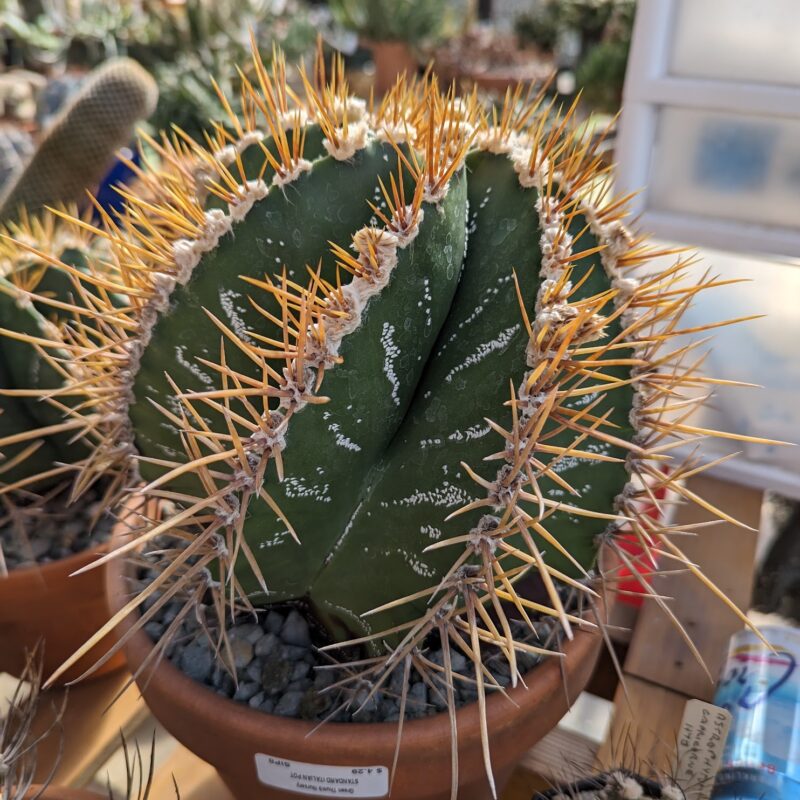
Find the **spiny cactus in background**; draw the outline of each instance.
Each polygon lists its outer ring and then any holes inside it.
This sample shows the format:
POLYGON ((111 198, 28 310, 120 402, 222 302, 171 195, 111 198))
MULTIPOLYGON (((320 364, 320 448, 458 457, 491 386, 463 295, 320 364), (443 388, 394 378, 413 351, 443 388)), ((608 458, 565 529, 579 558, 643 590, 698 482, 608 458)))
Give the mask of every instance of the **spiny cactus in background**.
MULTIPOLYGON (((541 100, 509 92, 502 107, 488 110, 439 90, 435 78, 399 83, 379 105, 349 97, 340 63, 328 80, 320 60, 301 100, 287 88, 280 56, 269 73, 255 55, 256 84, 243 83, 243 115, 215 128, 208 148, 176 133, 157 144, 163 164, 143 167, 121 220, 93 230, 109 249, 115 280, 62 266, 73 286, 74 322, 47 328, 46 361, 67 377, 62 390, 40 392, 50 405, 66 402, 92 452, 76 461, 76 492, 108 478, 156 502, 140 535, 106 558, 119 557, 174 532, 190 546, 168 550, 170 565, 156 582, 162 596, 140 617, 139 626, 184 590, 194 603, 211 593, 217 611, 304 598, 338 645, 354 636, 373 654, 361 667, 377 692, 398 663, 429 670, 418 652, 429 633, 439 632, 445 652, 444 681, 451 686, 450 646, 461 649, 475 666, 479 706, 483 712, 486 688, 498 688, 481 668, 482 651, 499 646, 517 682, 516 653, 539 649, 515 639, 506 611, 555 615, 569 638, 579 620, 563 607, 556 584, 568 584, 592 601, 592 577, 604 544, 630 569, 633 559, 616 541, 623 529, 639 537, 648 565, 662 552, 710 585, 672 539, 683 530, 663 526, 640 508, 666 488, 709 507, 678 481, 705 468, 673 456, 676 446, 711 434, 685 421, 711 380, 696 372, 696 343, 681 341, 680 315, 696 294, 718 284, 712 277, 688 281, 685 262, 647 272, 646 263, 660 254, 622 226, 626 198, 612 198, 599 157, 571 128, 569 113, 555 121, 541 100), (532 602, 521 579, 536 575, 550 602, 532 602), (113 303, 111 288, 126 296, 123 304, 113 303)), ((144 598, 133 598, 121 614, 135 610, 144 598)), ((667 609, 643 575, 641 584, 667 609)), ((484 756, 490 773, 484 714, 484 756)))
POLYGON ((85 201, 86 188, 94 189, 106 173, 118 149, 130 142, 134 135, 136 124, 150 115, 155 107, 158 93, 154 80, 143 68, 130 59, 116 59, 105 64, 94 72, 52 125, 29 164, 8 188, 0 202, 0 219, 15 219, 22 207, 33 214, 48 206, 85 201))
POLYGON ((582 779, 568 784, 559 785, 548 790, 534 795, 533 800, 558 800, 562 798, 570 798, 574 800, 642 800, 647 797, 656 800, 686 800, 687 792, 682 788, 670 776, 645 777, 629 770, 617 769, 582 779))
MULTIPOLYGON (((1 494, 11 497, 19 493, 51 488, 59 482, 67 484, 74 472, 75 459, 90 453, 74 433, 82 428, 82 418, 70 419, 70 399, 65 397, 51 403, 37 401, 40 394, 58 390, 63 386, 66 374, 60 361, 69 357, 69 347, 58 346, 49 360, 42 356, 42 348, 47 348, 62 336, 57 329, 67 317, 73 319, 71 311, 77 298, 70 271, 90 274, 102 267, 102 283, 113 286, 112 269, 102 264, 107 255, 103 240, 72 224, 68 225, 54 215, 29 217, 23 210, 20 222, 8 224, 0 233, 0 325, 4 335, 0 339, 0 458, 1 494)), ((74 220, 74 208, 68 216, 74 220)))
MULTIPOLYGON (((41 654, 38 650, 28 655, 28 660, 7 706, 0 715, 0 799, 5 800, 21 800, 39 795, 32 788, 37 765, 37 746, 58 727, 65 707, 66 695, 59 709, 54 707, 52 720, 45 730, 35 733, 33 729, 36 715, 41 702, 42 671, 41 654)), ((50 780, 55 772, 55 766, 50 775, 50 780)))

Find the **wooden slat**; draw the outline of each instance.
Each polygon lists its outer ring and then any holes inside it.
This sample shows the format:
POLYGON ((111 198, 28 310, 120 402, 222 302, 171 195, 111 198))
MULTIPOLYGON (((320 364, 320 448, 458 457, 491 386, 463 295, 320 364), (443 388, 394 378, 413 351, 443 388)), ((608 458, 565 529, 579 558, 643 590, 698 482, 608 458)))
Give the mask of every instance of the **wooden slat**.
MULTIPOLYGON (((655 603, 649 600, 640 612, 625 664, 625 672, 689 696, 711 700, 714 686, 690 652, 680 635, 655 603)), ((669 605, 690 634, 715 680, 723 663, 730 637, 744 626, 732 613, 690 574, 661 576, 653 581, 659 593, 675 598, 669 605)), ((680 547, 740 608, 747 609, 751 597, 757 534, 727 523, 699 530, 697 536, 675 537, 680 547)), ((697 477, 688 482, 691 490, 731 516, 758 530, 763 496, 761 491, 731 484, 707 477, 697 477)), ((678 509, 676 524, 700 523, 713 518, 711 514, 693 504, 687 504, 678 509)), ((675 562, 665 562, 665 567, 675 569, 675 562)))
POLYGON ((571 782, 591 772, 598 748, 598 743, 572 731, 555 728, 540 741, 535 747, 528 751, 520 764, 521 768, 538 775, 554 783, 571 782))
POLYGON ((678 730, 687 698, 680 693, 632 676, 626 676, 627 699, 621 685, 617 691, 614 716, 609 734, 597 753, 596 766, 599 771, 621 765, 645 764, 670 774, 671 761, 675 748, 678 730))
POLYGON ((43 695, 34 729, 42 732, 52 723, 54 706, 59 708, 66 690, 68 693, 66 709, 62 719, 63 738, 56 729, 39 747, 37 755, 37 781, 48 775, 54 763, 58 761, 54 782, 59 785, 78 787, 88 784, 97 771, 120 745, 120 733, 130 734, 148 717, 149 712, 136 687, 131 685, 109 709, 112 701, 124 687, 129 678, 125 671, 102 677, 94 681, 74 686, 67 690, 62 689, 52 690, 43 695), (59 749, 63 744, 63 751, 59 758, 59 749))
POLYGON ((152 797, 158 800, 167 800, 174 797, 173 775, 179 788, 181 800, 235 800, 223 784, 214 768, 200 759, 184 747, 178 744, 168 759, 158 769, 154 782, 152 797))

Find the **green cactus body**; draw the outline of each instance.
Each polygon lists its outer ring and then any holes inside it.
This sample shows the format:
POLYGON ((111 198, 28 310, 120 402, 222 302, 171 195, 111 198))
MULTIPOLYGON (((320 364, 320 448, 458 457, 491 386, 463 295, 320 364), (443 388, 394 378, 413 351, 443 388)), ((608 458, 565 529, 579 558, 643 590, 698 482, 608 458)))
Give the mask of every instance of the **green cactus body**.
MULTIPOLYGON (((477 529, 483 515, 498 513, 495 507, 484 507, 446 521, 447 516, 487 494, 461 466, 464 461, 493 482, 497 475, 482 468, 483 460, 502 450, 503 442, 486 421, 488 417, 509 431, 512 427, 512 411, 503 405, 510 398, 510 382, 517 388, 525 374, 528 337, 517 301, 514 282, 515 274, 531 320, 535 319, 535 301, 540 281, 540 223, 536 208, 537 190, 523 188, 508 156, 479 152, 468 158, 469 181, 470 235, 459 289, 411 407, 389 450, 385 453, 336 552, 317 577, 310 594, 322 617, 348 612, 347 625, 356 626, 362 614, 377 606, 374 575, 353 571, 351 566, 364 551, 381 569, 381 602, 417 592, 440 579, 454 563, 452 548, 422 552, 427 545, 477 529)), ((592 462, 567 464, 562 477, 581 490, 581 507, 607 511, 629 478, 623 464, 603 464, 604 470, 592 469, 592 462)), ((593 567, 596 555, 595 537, 605 529, 608 521, 578 518, 562 512, 548 520, 548 530, 586 571, 593 567)), ((607 290, 611 285, 596 256, 574 264, 574 281, 593 270, 583 288, 589 297, 607 290)), ((383 630, 424 612, 425 599, 414 608, 404 607, 369 620, 371 629, 383 630)), ((536 535, 538 547, 548 552, 548 565, 576 577, 576 565, 536 535)), ((618 397, 614 420, 627 428, 631 397, 618 397)), ((565 490, 554 484, 544 495, 549 499, 571 502, 565 490)), ((566 447, 575 436, 566 433, 551 443, 566 447)), ((538 513, 533 502, 519 504, 533 517, 538 513)), ((572 227, 575 235, 585 222, 578 215, 572 227)), ((621 455, 604 446, 607 455, 621 455)))

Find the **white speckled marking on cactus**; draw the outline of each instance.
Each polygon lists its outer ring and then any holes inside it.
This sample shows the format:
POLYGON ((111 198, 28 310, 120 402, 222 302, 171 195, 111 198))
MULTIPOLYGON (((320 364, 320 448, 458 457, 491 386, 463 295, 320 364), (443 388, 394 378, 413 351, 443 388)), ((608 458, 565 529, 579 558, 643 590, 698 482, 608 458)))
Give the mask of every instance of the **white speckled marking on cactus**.
POLYGON ((418 575, 422 577, 431 579, 437 576, 437 571, 433 568, 421 561, 418 554, 404 550, 401 550, 402 557, 408 566, 418 575))
POLYGON ((392 388, 391 397, 395 405, 399 406, 400 402, 399 395, 399 379, 395 370, 395 361, 400 355, 399 347, 395 344, 394 339, 395 327, 387 322, 384 321, 380 340, 384 350, 385 356, 383 367, 383 371, 392 388))
POLYGON ((209 387, 214 387, 214 381, 212 377, 201 369, 200 365, 196 362, 188 359, 185 354, 188 349, 188 345, 175 345, 175 359, 179 364, 190 372, 196 377, 205 385, 209 387))
POLYGON ((420 534, 424 535, 434 540, 439 540, 443 534, 442 530, 430 524, 420 525, 420 534))
MULTIPOLYGON (((418 490, 406 497, 391 501, 392 506, 411 507, 423 504, 429 504, 442 508, 451 508, 471 502, 474 498, 463 488, 453 485, 448 481, 444 481, 441 486, 427 491, 418 490)), ((385 501, 382 506, 387 507, 385 501)))
POLYGON ((247 313, 247 309, 241 305, 235 305, 236 301, 243 300, 243 295, 235 290, 219 288, 219 300, 226 317, 233 331, 244 341, 252 343, 252 340, 248 333, 247 327, 243 319, 240 315, 247 313))
POLYGON ((519 332, 520 328, 520 323, 516 323, 502 331, 497 338, 479 345, 477 349, 460 364, 453 367, 445 377, 446 382, 451 383, 456 375, 460 372, 479 363, 495 352, 504 350, 509 345, 515 334, 519 332))
POLYGON ((491 427, 487 424, 481 423, 476 423, 468 428, 464 431, 457 430, 447 436, 449 441, 470 441, 484 437, 491 431, 491 427))
POLYGON ((340 431, 341 426, 337 423, 330 423, 327 429, 335 434, 335 443, 339 446, 353 452, 359 452, 362 450, 361 446, 351 440, 340 431))
POLYGON ((320 485, 307 483, 305 478, 301 476, 285 476, 282 486, 287 497, 292 498, 309 498, 325 503, 329 503, 333 500, 328 493, 330 488, 329 484, 320 485))

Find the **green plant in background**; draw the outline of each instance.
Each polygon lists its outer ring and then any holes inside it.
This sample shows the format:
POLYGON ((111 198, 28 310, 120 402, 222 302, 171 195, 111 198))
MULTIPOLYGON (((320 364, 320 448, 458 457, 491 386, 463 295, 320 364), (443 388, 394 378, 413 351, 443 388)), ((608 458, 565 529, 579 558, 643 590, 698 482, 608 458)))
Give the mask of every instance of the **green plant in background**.
POLYGON ((6 36, 13 37, 16 48, 11 55, 32 66, 53 66, 65 63, 72 66, 93 67, 107 59, 124 54, 125 39, 130 33, 140 38, 144 36, 147 26, 147 16, 140 4, 124 0, 47 0, 20 3, 16 0, 9 0, 0 17, 0 28, 6 36))
MULTIPOLYGON (((516 654, 541 649, 515 637, 507 615, 512 606, 525 621, 532 612, 555 616, 569 638, 579 621, 563 604, 556 586, 571 585, 590 602, 603 546, 639 576, 617 534, 634 531, 649 560, 664 552, 724 597, 680 551, 676 531, 645 514, 641 504, 666 488, 710 508, 679 482, 705 468, 671 456, 677 443, 714 435, 685 421, 702 399, 685 393, 707 380, 694 370, 696 344, 679 343, 681 312, 698 292, 717 285, 713 278, 687 282, 684 264, 646 271, 654 250, 622 226, 626 202, 610 197, 598 154, 571 129, 570 114, 552 124, 538 101, 526 105, 520 89, 494 110, 440 91, 435 79, 398 83, 377 108, 349 95, 340 63, 328 80, 319 60, 301 101, 287 86, 282 58, 269 73, 256 55, 253 82, 242 80, 242 114, 217 127, 206 146, 175 135, 156 144, 162 164, 144 168, 121 221, 93 230, 111 255, 84 270, 49 262, 72 286, 72 319, 21 334, 6 330, 7 340, 38 351, 64 382, 17 398, 29 414, 36 404, 62 414, 90 451, 75 456, 76 495, 99 480, 151 502, 138 536, 98 563, 179 535, 189 547, 168 549, 169 566, 146 591, 162 593, 137 621, 136 630, 176 596, 191 604, 211 595, 225 654, 225 612, 302 598, 338 647, 354 638, 372 654, 361 672, 378 692, 398 663, 410 664, 431 633, 440 635, 447 665, 451 647, 461 650, 475 669, 487 772, 491 772, 484 705, 486 689, 498 688, 481 666, 486 649, 501 651, 517 684, 516 654), (533 577, 548 600, 535 603, 524 586, 533 577)), ((42 302, 42 293, 17 294, 21 308, 42 302)), ((144 594, 120 612, 125 616, 143 603, 144 594)))
POLYGON ((577 87, 582 90, 584 103, 596 110, 615 113, 620 107, 635 12, 635 0, 546 0, 530 13, 519 15, 515 21, 515 29, 521 41, 532 43, 546 51, 557 51, 560 38, 571 31, 581 36, 581 52, 575 66, 577 87))
POLYGON ((237 113, 242 113, 240 106, 240 83, 237 66, 246 62, 251 46, 251 33, 261 53, 270 54, 274 45, 279 45, 292 59, 299 58, 313 50, 318 33, 328 27, 325 9, 312 10, 299 0, 190 0, 178 11, 165 7, 151 12, 152 23, 159 31, 149 45, 131 47, 131 54, 153 72, 159 85, 160 99, 152 123, 156 130, 177 127, 198 140, 211 121, 223 122, 227 120, 226 110, 210 79, 212 75, 237 113))
POLYGON ((465 28, 472 8, 471 0, 330 0, 329 5, 335 20, 344 27, 358 32, 364 39, 377 42, 390 41, 401 41, 414 45, 422 43, 435 43, 462 32, 465 28))
POLYGON ((576 72, 576 84, 581 88, 584 101, 594 110, 615 114, 620 108, 630 46, 630 39, 626 40, 609 40, 603 41, 592 47, 580 63, 576 72))
POLYGON ((96 67, 115 55, 129 55, 155 76, 161 96, 152 122, 156 130, 176 126, 198 139, 212 121, 226 120, 226 111, 208 76, 212 75, 239 114, 239 81, 236 66, 245 63, 250 49, 251 30, 262 53, 269 54, 276 43, 294 60, 312 51, 318 33, 328 30, 330 15, 325 7, 310 8, 303 0, 190 0, 176 5, 150 0, 140 4, 125 0, 43 0, 39 7, 11 6, 0 17, 0 28, 15 44, 13 55, 29 66, 55 65, 85 68, 96 67))
POLYGON ((16 216, 22 209, 35 213, 47 206, 84 201, 87 187, 95 187, 106 173, 118 149, 130 143, 135 135, 135 126, 153 112, 159 92, 151 76, 132 59, 115 59, 96 69, 51 125, 31 160, 6 189, 0 201, 0 219, 6 220, 16 216))
MULTIPOLYGON (((75 301, 74 287, 70 277, 71 269, 91 274, 101 268, 106 286, 114 286, 113 268, 102 264, 110 255, 102 238, 93 237, 79 226, 67 225, 54 215, 30 216, 24 210, 18 222, 7 222, 0 233, 0 316, 4 337, 0 344, 0 432, 3 442, 0 453, 0 478, 3 482, 1 493, 6 500, 20 497, 23 507, 36 497, 34 490, 41 486, 67 485, 74 472, 70 465, 76 458, 89 453, 88 447, 74 437, 81 423, 69 418, 70 399, 66 398, 54 406, 30 401, 30 396, 58 389, 64 382, 64 367, 56 360, 68 358, 69 348, 58 348, 51 363, 42 358, 41 350, 56 334, 55 329, 71 316, 67 313, 75 301)), ((73 208, 69 219, 79 219, 73 208)))

